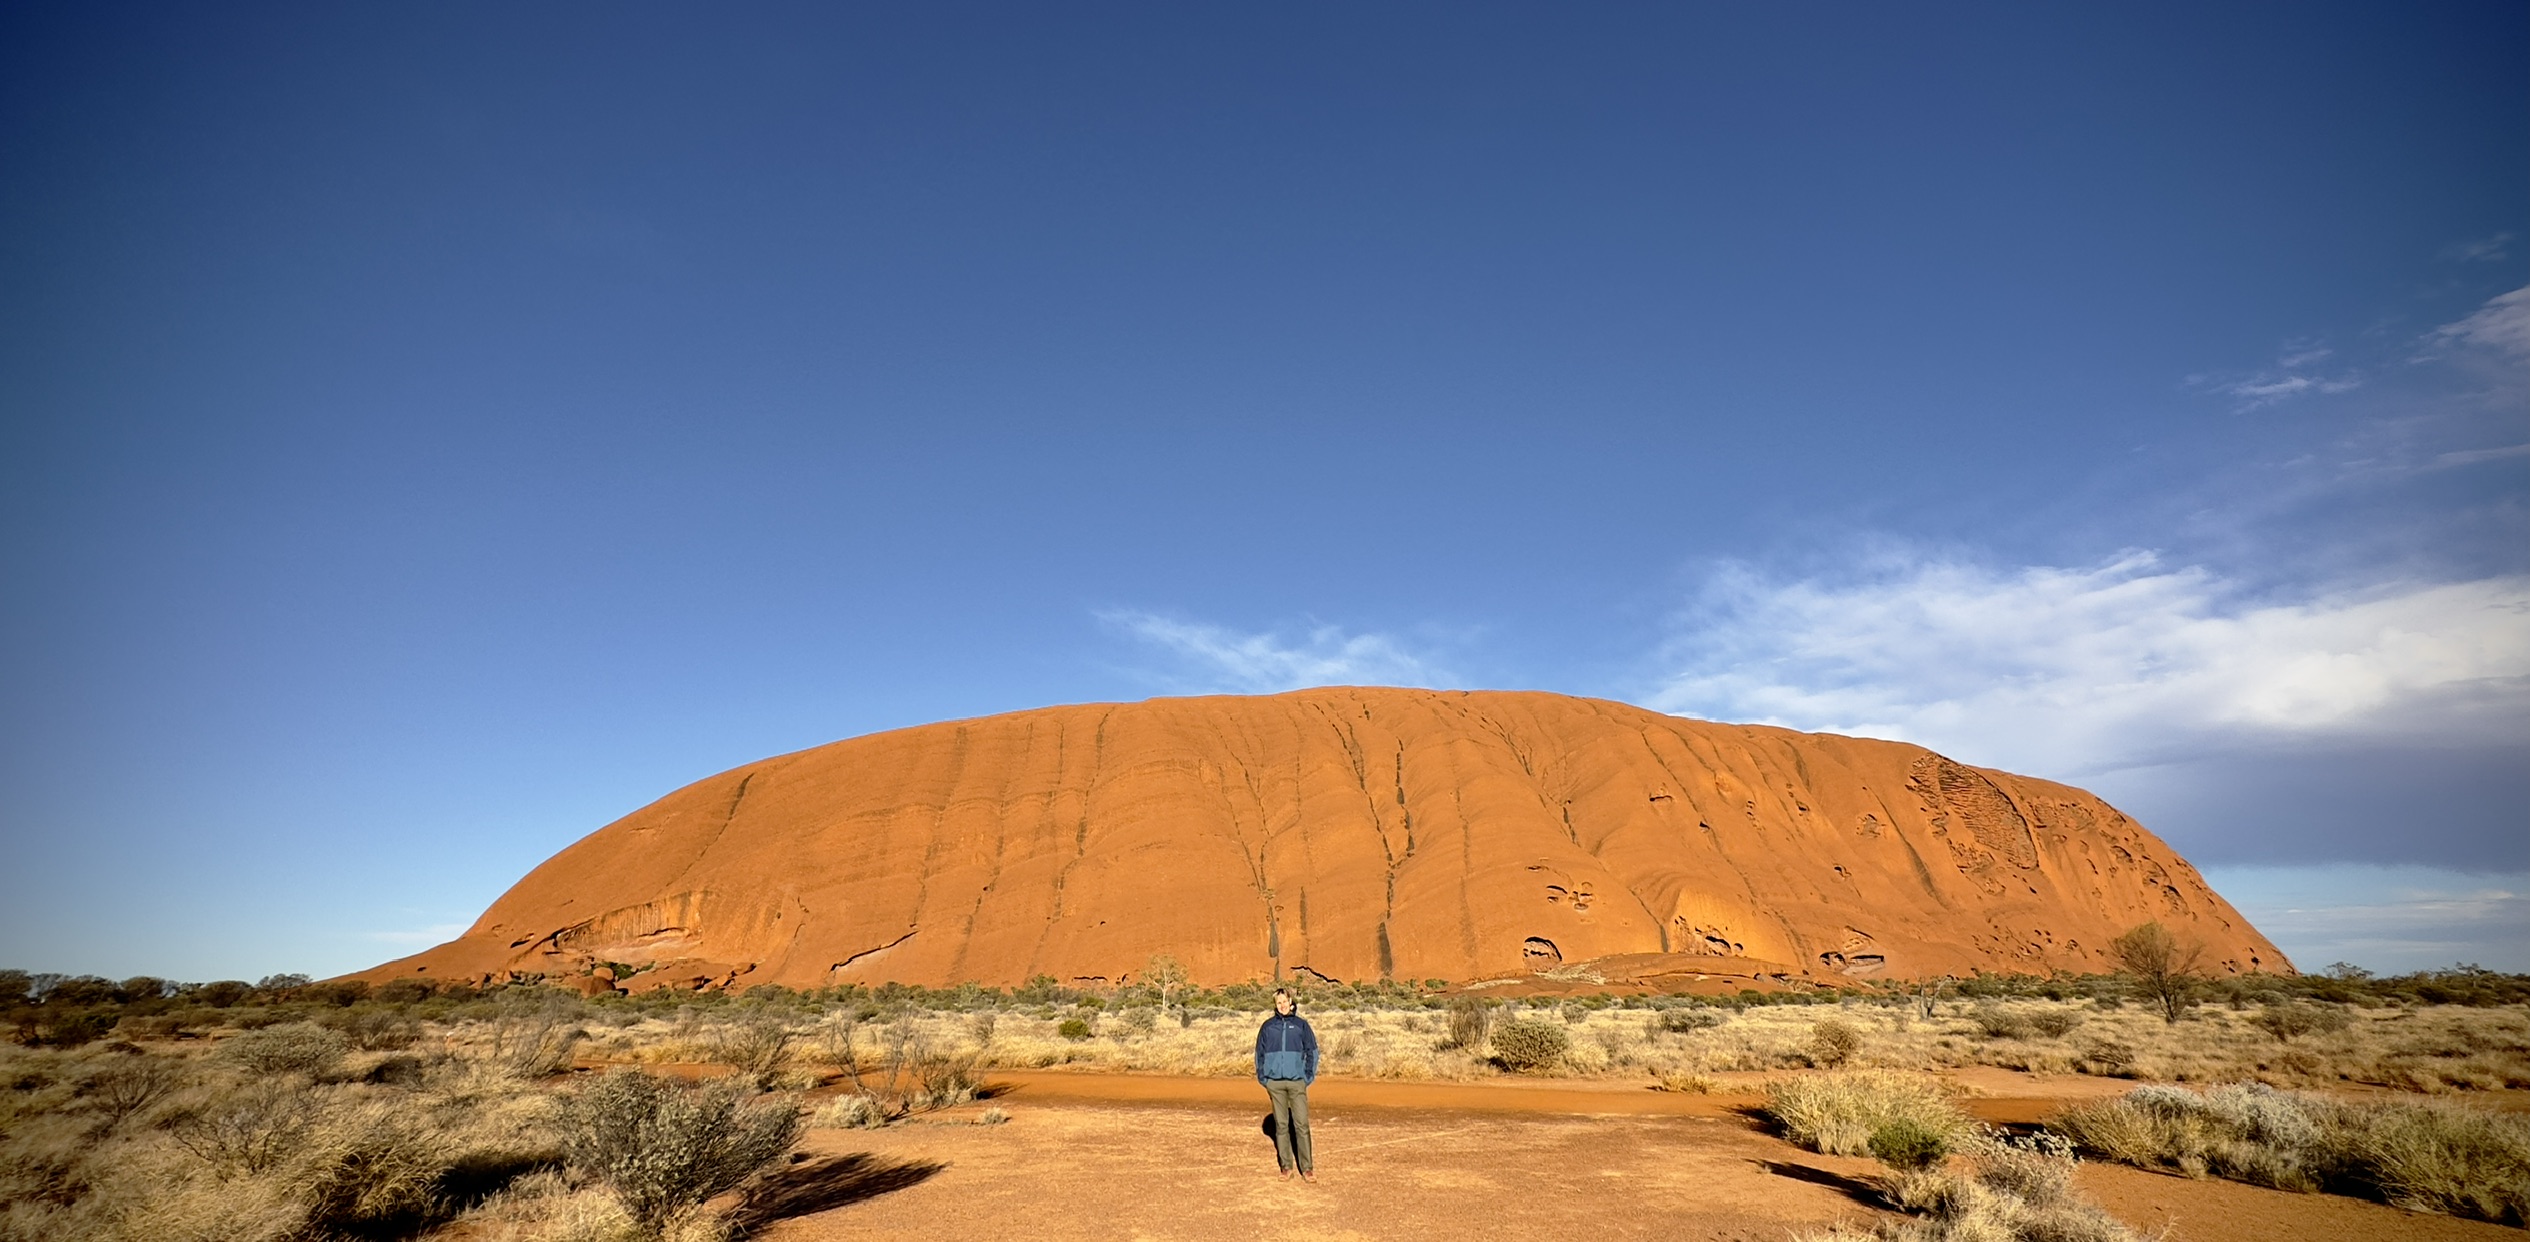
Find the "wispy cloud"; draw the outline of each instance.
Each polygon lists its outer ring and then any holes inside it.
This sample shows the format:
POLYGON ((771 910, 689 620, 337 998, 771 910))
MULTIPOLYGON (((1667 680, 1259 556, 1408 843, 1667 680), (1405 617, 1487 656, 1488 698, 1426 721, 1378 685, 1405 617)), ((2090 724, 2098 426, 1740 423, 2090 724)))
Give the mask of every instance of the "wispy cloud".
POLYGON ((2497 262, 2509 257, 2509 245, 2515 238, 2509 231, 2496 233, 2488 237, 2456 244, 2445 249, 2440 256, 2447 260, 2465 262, 2497 262))
POLYGON ((2530 970, 2530 873, 2473 874, 2431 867, 2340 865, 2317 866, 2210 866, 2203 870, 2208 881, 2305 970, 2344 960, 2385 973, 2471 963, 2504 970, 2530 970))
POLYGON ((2530 576, 2392 586, 2283 601, 2249 599, 2239 586, 2202 567, 2166 567, 2150 552, 2130 552, 2096 566, 1995 569, 1939 557, 1889 554, 1833 577, 1780 580, 1737 565, 1719 571, 1663 652, 1664 674, 1649 701, 1662 710, 1915 741, 1979 762, 2063 777, 2084 776, 2235 748, 2268 748, 2308 740, 2530 737, 2530 576))
POLYGON ((2428 343, 2439 345, 2462 344, 2484 347, 2517 358, 2530 358, 2530 285, 2492 298, 2472 314, 2436 330, 2428 336, 2428 343))
POLYGON ((2218 385, 2217 390, 2242 400, 2245 408, 2253 408, 2307 393, 2329 394, 2349 391, 2360 386, 2360 380, 2351 376, 2325 378, 2302 375, 2280 375, 2262 374, 2251 378, 2218 385))
POLYGON ((1297 632, 1246 632, 1134 610, 1111 610, 1098 613, 1099 620, 1170 655, 1178 668, 1162 678, 1175 688, 1192 691, 1270 693, 1321 685, 1437 685, 1450 680, 1428 658, 1392 636, 1376 633, 1351 634, 1336 626, 1314 625, 1297 632))
POLYGON ((2349 369, 2332 375, 2311 373, 2310 369, 2334 357, 2334 349, 2308 342, 2288 342, 2271 367, 2245 376, 2189 376, 2188 383, 2235 398, 2241 410, 2253 409, 2309 394, 2332 394, 2350 391, 2362 385, 2361 375, 2349 369))
POLYGON ((2503 446, 2446 452, 2437 455, 2430 464, 2435 468, 2447 468, 2471 465, 2492 461, 2530 456, 2530 442, 2503 446))

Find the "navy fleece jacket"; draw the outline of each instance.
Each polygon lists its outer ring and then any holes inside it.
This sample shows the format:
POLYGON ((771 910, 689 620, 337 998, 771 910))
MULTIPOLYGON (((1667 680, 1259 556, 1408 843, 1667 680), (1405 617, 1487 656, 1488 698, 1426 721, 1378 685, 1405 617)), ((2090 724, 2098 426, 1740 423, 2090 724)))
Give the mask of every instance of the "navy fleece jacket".
POLYGON ((1273 1014, 1260 1028, 1256 1045, 1256 1076, 1260 1083, 1270 1080, 1297 1080, 1313 1084, 1318 1069, 1319 1049, 1313 1030, 1307 1022, 1296 1014, 1273 1014))

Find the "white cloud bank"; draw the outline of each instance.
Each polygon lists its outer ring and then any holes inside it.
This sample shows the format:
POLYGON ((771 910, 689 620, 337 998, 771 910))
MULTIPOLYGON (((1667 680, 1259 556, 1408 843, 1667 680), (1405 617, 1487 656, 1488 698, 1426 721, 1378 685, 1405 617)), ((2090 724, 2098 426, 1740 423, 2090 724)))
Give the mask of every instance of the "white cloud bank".
POLYGON ((2091 568, 2030 567, 2002 571, 1941 559, 1895 558, 1835 580, 1778 581, 1737 566, 1715 576, 1701 605, 1662 652, 1665 674, 1648 700, 1663 711, 1919 742, 1973 762, 2067 778, 2178 760, 2228 748, 2267 748, 2312 739, 2530 741, 2530 576, 2399 586, 2280 602, 2247 599, 2239 588, 2202 567, 2167 568, 2149 552, 2131 552, 2091 568))
POLYGON ((1243 632, 1205 623, 1190 622, 1139 611, 1121 610, 1097 613, 1100 620, 1176 657, 1183 670, 1169 679, 1176 688, 1194 691, 1241 693, 1271 693, 1323 685, 1433 685, 1447 679, 1425 658, 1390 636, 1375 633, 1349 634, 1336 626, 1314 626, 1297 636, 1274 632, 1243 632))

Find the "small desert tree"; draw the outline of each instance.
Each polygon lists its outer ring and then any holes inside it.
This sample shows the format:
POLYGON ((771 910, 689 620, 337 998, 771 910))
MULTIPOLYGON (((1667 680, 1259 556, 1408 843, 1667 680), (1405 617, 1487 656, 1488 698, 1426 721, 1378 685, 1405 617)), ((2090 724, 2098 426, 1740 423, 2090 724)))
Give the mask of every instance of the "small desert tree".
POLYGON ((2175 1024, 2189 999, 2203 946, 2192 942, 2184 942, 2156 920, 2140 925, 2112 941, 2111 949, 2124 971, 2133 977, 2137 990, 2161 1009, 2166 1022, 2175 1024))
POLYGON ((1174 1005, 1176 993, 1188 983, 1188 971, 1173 955, 1163 953, 1154 955, 1148 961, 1145 973, 1147 983, 1157 990, 1161 1008, 1165 1012, 1174 1005))
POLYGON ((758 1090, 769 1090, 790 1064, 795 1035, 786 1016, 769 1008, 744 1015, 740 1020, 722 1032, 714 1042, 713 1060, 735 1068, 743 1078, 758 1090))

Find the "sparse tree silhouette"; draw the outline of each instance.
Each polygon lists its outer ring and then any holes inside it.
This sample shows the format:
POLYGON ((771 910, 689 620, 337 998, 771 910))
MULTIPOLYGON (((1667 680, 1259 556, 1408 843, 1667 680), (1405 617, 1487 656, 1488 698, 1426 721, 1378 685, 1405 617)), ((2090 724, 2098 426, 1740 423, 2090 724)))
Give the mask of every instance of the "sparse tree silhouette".
POLYGON ((2111 949, 2125 972, 2133 978, 2138 991, 2161 1008, 2166 1023, 2175 1024, 2189 1000, 2203 945, 2190 941, 2185 943, 2156 920, 2138 926, 2112 942, 2111 949))
POLYGON ((1164 1012, 1173 1007, 1176 994, 1188 981, 1188 971, 1172 954, 1153 954, 1146 967, 1146 982, 1157 990, 1161 1007, 1164 1012))

